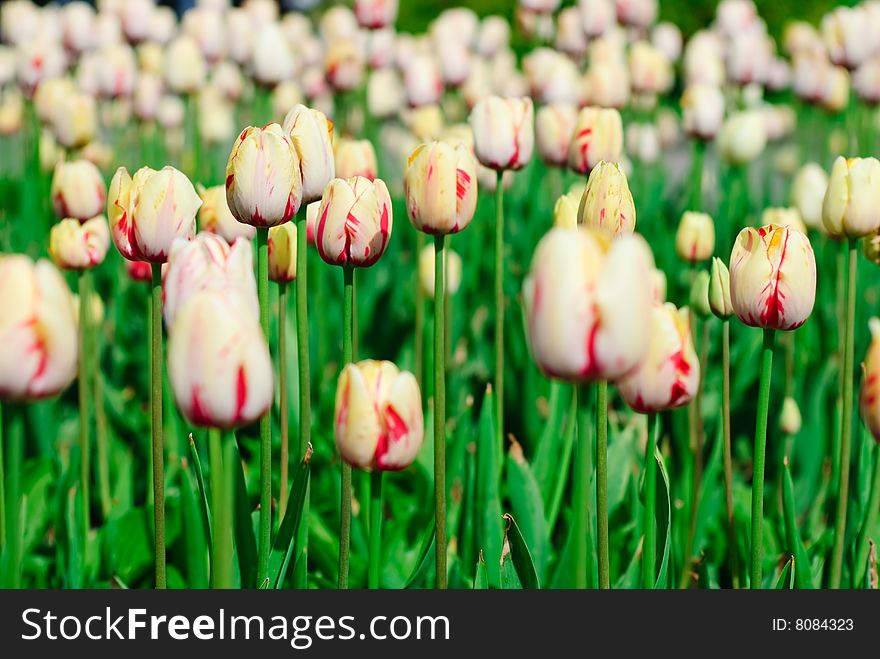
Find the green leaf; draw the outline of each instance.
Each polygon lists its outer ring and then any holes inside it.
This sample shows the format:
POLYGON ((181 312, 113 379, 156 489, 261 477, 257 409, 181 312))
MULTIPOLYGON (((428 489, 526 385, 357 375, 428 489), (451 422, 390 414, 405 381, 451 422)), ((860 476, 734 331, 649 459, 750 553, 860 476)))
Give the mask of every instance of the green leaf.
POLYGON ((543 574, 547 555, 548 535, 544 511, 544 506, 538 484, 519 444, 513 440, 508 453, 507 464, 507 485, 513 512, 521 523, 521 532, 532 552, 537 574, 543 574))
POLYGON ((257 566, 258 560, 256 539, 251 516, 252 510, 248 495, 242 460, 240 454, 237 441, 232 440, 232 444, 234 448, 233 454, 238 468, 234 470, 234 531, 236 551, 242 587, 250 587, 257 584, 257 566))
POLYGON ((412 588, 424 582, 430 569, 431 563, 430 559, 434 554, 436 526, 433 516, 423 535, 420 545, 420 550, 412 572, 406 583, 405 588, 412 588))
POLYGON ((187 464, 181 472, 180 490, 181 494, 181 509, 183 520, 182 538, 184 543, 185 551, 187 586, 191 588, 206 588, 209 583, 210 556, 206 534, 200 509, 197 480, 193 474, 191 465, 187 464))
POLYGON ((810 561, 799 532, 797 524, 795 509, 794 488, 787 459, 786 458, 784 466, 783 509, 785 521, 785 531, 787 548, 793 557, 794 565, 799 565, 800 569, 795 570, 795 582, 798 589, 814 589, 814 585, 810 568, 810 561))
POLYGON ((671 504, 669 478, 663 458, 658 448, 655 452, 655 458, 658 462, 659 472, 661 476, 657 481, 657 526, 661 543, 658 552, 661 558, 657 579, 655 583, 655 589, 667 588, 669 584, 671 547, 672 539, 671 504), (665 526, 665 534, 661 531, 665 526))
POLYGON ((189 445, 190 453, 201 499, 201 505, 202 521, 208 541, 208 547, 210 553, 213 539, 211 513, 209 505, 203 472, 199 454, 192 433, 189 434, 189 445))
MULTIPOLYGON (((505 531, 504 546, 509 549, 510 558, 522 588, 529 589, 540 589, 540 582, 531 553, 516 521, 512 515, 506 513, 503 517, 507 523, 505 531)), ((503 552, 501 561, 504 562, 506 557, 503 552)), ((503 581, 504 568, 503 563, 501 567, 503 581)))
POLYGON ((482 551, 480 551, 476 565, 474 582, 473 583, 473 589, 478 590, 484 590, 489 588, 488 583, 488 574, 486 562, 484 560, 482 551))
POLYGON ((305 455, 294 474, 287 505, 286 512, 272 547, 269 559, 269 583, 266 587, 280 588, 284 580, 293 552, 299 526, 301 521, 304 502, 309 478, 312 448, 310 444, 305 455))
POLYGON ((499 445, 495 419, 495 403, 491 387, 487 387, 480 416, 477 456, 476 508, 477 546, 482 549, 487 561, 489 580, 489 585, 496 589, 501 585, 500 564, 503 534, 501 504, 499 487, 501 479, 500 466, 499 445))
POLYGON ((774 587, 776 589, 793 589, 795 584, 795 576, 796 572, 794 562, 794 556, 791 556, 782 569, 774 587))
POLYGON ((107 522, 104 550, 109 552, 110 562, 120 580, 127 584, 133 584, 147 574, 153 563, 153 545, 152 516, 143 508, 135 508, 107 522))
POLYGON ((541 489, 545 504, 549 506, 558 472, 557 456, 558 452, 557 442, 563 436, 562 425, 565 420, 565 412, 566 404, 571 395, 570 388, 561 382, 554 380, 550 383, 549 412, 534 455, 532 469, 541 489))

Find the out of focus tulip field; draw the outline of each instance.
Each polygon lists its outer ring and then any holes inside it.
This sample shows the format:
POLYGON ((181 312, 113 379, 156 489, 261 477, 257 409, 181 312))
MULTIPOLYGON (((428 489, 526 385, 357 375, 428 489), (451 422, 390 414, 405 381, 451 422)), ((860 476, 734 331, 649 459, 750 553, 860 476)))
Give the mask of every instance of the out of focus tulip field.
POLYGON ((656 0, 516 0, 437 10, 419 30, 404 31, 396 19, 414 14, 409 0, 356 0, 350 3, 201 0, 181 16, 151 0, 52 3, 6 0, 0 11, 0 588, 441 588, 877 589, 880 491, 880 160, 880 1, 823 5, 814 22, 774 10, 771 28, 751 0, 725 0, 677 26, 656 0))

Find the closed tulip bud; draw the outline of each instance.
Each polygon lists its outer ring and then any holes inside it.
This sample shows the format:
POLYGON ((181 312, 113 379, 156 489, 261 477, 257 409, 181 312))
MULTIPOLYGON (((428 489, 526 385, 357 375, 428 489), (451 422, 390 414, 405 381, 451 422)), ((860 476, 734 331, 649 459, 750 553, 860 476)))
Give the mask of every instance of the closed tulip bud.
POLYGON ((730 280, 728 268, 721 259, 713 256, 711 267, 708 294, 708 299, 711 311, 714 315, 723 320, 730 318, 734 312, 730 292, 730 280))
POLYGON ((191 241, 180 239, 174 241, 163 276, 163 308, 166 327, 171 328, 178 313, 195 294, 206 289, 222 291, 233 290, 255 319, 259 317, 259 309, 256 282, 253 272, 253 250, 250 242, 242 238, 236 240, 231 246, 223 239, 213 233, 200 233, 191 241))
POLYGON ((591 105, 606 108, 621 108, 626 105, 630 97, 630 88, 628 71, 624 62, 613 59, 601 64, 595 63, 591 65, 586 74, 586 83, 589 94, 589 101, 591 105))
POLYGON ((872 318, 869 322, 871 334, 871 342, 865 360, 862 365, 863 376, 860 399, 860 410, 865 423, 876 441, 880 443, 880 319, 872 318))
POLYGON ((190 37, 183 35, 174 39, 168 47, 165 59, 165 67, 164 74, 165 80, 171 90, 177 93, 193 93, 203 86, 206 75, 206 66, 204 58, 195 40, 190 37))
POLYGON ((255 227, 239 222, 232 214, 228 206, 225 188, 222 184, 205 189, 200 187, 200 194, 202 201, 198 217, 200 230, 216 234, 230 244, 240 237, 251 240, 257 231, 255 227))
POLYGON ((712 256, 714 250, 715 238, 714 222, 711 216, 705 213, 690 211, 686 211, 682 216, 676 234, 676 250, 679 258, 690 263, 696 263, 707 259, 712 256))
POLYGON ((671 63, 662 52, 647 41, 638 41, 630 46, 628 63, 631 83, 633 91, 644 94, 656 94, 665 93, 671 87, 673 80, 673 75, 671 63))
POLYGON ((430 53, 418 53, 410 60, 404 63, 402 68, 404 87, 408 104, 413 107, 417 107, 425 105, 434 105, 440 101, 443 90, 443 83, 439 64, 436 58, 430 53))
POLYGON ((0 317, 0 400, 35 400, 53 396, 67 387, 76 376, 78 351, 77 342, 78 331, 72 295, 59 271, 47 259, 34 262, 24 255, 0 255, 0 308, 4 309, 0 317))
POLYGON ((404 101, 404 92, 399 73, 391 66, 371 72, 367 82, 367 106, 369 114, 376 119, 389 119, 397 114, 404 101))
POLYGON ((299 157, 302 176, 302 203, 308 204, 320 199, 325 187, 335 176, 335 161, 332 143, 334 124, 320 111, 300 104, 295 106, 286 116, 283 123, 283 130, 290 135, 294 147, 299 157))
POLYGON ((385 27, 394 23, 397 16, 398 6, 398 0, 355 0, 354 5, 354 11, 359 25, 364 28, 371 29, 376 29, 385 27))
POLYGON ((566 56, 555 50, 544 47, 531 52, 523 60, 523 68, 529 87, 532 98, 543 104, 562 103, 576 105, 580 100, 580 73, 576 64, 566 56))
POLYGON ((739 112, 733 115, 725 122, 719 135, 719 145, 722 156, 728 163, 735 165, 744 165, 753 160, 763 151, 766 144, 766 133, 763 119, 760 112, 752 110, 739 112))
POLYGON ((647 354, 653 291, 652 279, 653 259, 646 242, 639 236, 625 236, 613 241, 591 230, 553 228, 538 243, 529 275, 523 285, 528 335, 533 359, 547 376, 567 381, 615 380, 631 372, 641 364, 647 354))
POLYGON ((157 117, 159 107, 162 96, 163 84, 161 78, 151 73, 140 73, 138 77, 134 90, 133 103, 134 112, 141 121, 151 121, 157 117))
MULTIPOLYGON (((427 245, 421 252, 419 256, 419 279, 422 290, 429 299, 433 299, 435 291, 435 251, 433 245, 427 245)), ((455 295, 461 285, 463 267, 461 257, 454 251, 448 249, 444 251, 446 257, 444 267, 446 294, 450 296, 455 295)))
POLYGON ((324 65, 326 79, 337 91, 348 91, 356 88, 360 85, 364 75, 365 63, 365 57, 358 44, 350 40, 333 41, 327 48, 324 65))
POLYGON ((594 107, 587 107, 582 109, 578 115, 568 153, 568 164, 575 172, 583 174, 591 172, 600 162, 617 163, 621 159, 623 143, 623 129, 620 115, 617 110, 594 107))
MULTIPOLYGON (((94 292, 89 297, 90 306, 89 311, 89 320, 92 327, 98 328, 103 324, 105 313, 105 308, 101 296, 94 292)), ((78 294, 74 293, 72 299, 75 320, 78 326, 80 319, 80 298, 78 294)))
POLYGON ((626 177, 620 165, 616 163, 600 162, 591 172, 578 209, 579 223, 608 235, 614 236, 634 233, 636 221, 636 213, 634 203, 626 177))
POLYGON ((312 245, 316 245, 316 238, 318 215, 321 203, 320 200, 308 205, 306 210, 307 220, 307 242, 312 245))
POLYGON ((577 108, 565 102, 542 106, 536 113, 535 131, 538 153, 544 163, 553 166, 563 166, 567 165, 569 146, 573 137, 578 116, 577 108))
POLYGON ((249 127, 242 131, 230 155, 226 171, 226 191, 229 208, 238 221, 258 227, 271 227, 288 221, 295 215, 301 205, 303 184, 301 174, 301 161, 289 135, 277 124, 273 123, 263 128, 249 127))
POLYGON ((273 117, 279 116, 284 117, 290 108, 300 104, 304 101, 304 96, 302 88, 296 81, 290 80, 284 80, 275 85, 271 93, 271 112, 273 117))
POLYGON ((56 165, 52 181, 51 192, 53 208, 59 218, 71 218, 84 221, 101 214, 105 206, 106 196, 103 177, 97 167, 87 160, 81 159, 69 162, 60 162, 56 165))
POLYGON ((609 30, 615 23, 616 13, 614 0, 578 0, 578 7, 580 12, 583 29, 587 36, 592 38, 601 36, 609 30))
POLYGON ((823 108, 828 111, 833 113, 837 113, 841 112, 849 106, 850 76, 847 70, 841 67, 833 66, 828 66, 821 80, 820 95, 820 102, 823 108))
POLYGON ((74 149, 83 147, 95 137, 97 126, 97 118, 94 98, 87 94, 73 93, 60 100, 53 114, 52 126, 59 143, 67 149, 74 149))
POLYGON ((715 138, 721 128, 724 117, 724 96, 719 86, 704 84, 692 84, 687 87, 681 99, 684 131, 691 136, 705 140, 710 140, 715 138))
POLYGON ((468 148, 460 143, 454 146, 443 142, 432 142, 419 146, 409 157, 405 174, 404 185, 408 216, 416 229, 432 235, 455 233, 463 229, 470 223, 476 207, 477 189, 476 161, 468 148))
POLYGON ((273 398, 273 374, 268 345, 251 307, 231 292, 209 289, 195 294, 179 311, 169 331, 168 346, 168 374, 176 403, 186 418, 195 425, 227 429, 255 422, 270 408, 273 398))
POLYGON ((278 24, 268 23, 260 27, 254 39, 251 66, 255 80, 262 85, 271 87, 286 79, 291 78, 295 71, 295 61, 293 53, 283 32, 278 24))
POLYGON ((324 192, 318 212, 316 231, 316 246, 322 259, 332 265, 356 267, 368 267, 374 264, 384 252, 391 235, 393 223, 391 198, 384 182, 380 179, 370 180, 364 177, 357 176, 347 179, 336 178, 330 182, 324 192))
POLYGON ((480 163, 495 170, 518 170, 525 166, 531 158, 534 142, 534 113, 531 98, 503 98, 496 96, 488 96, 477 103, 470 115, 470 122, 474 135, 474 151, 480 163))
POLYGON ((856 158, 846 159, 839 156, 835 161, 824 197, 822 215, 823 225, 828 234, 834 237, 858 238, 877 232, 880 227, 880 161, 874 158, 856 158))
POLYGON ((784 400, 780 417, 780 426, 783 432, 788 435, 797 435, 801 428, 802 422, 801 414, 797 403, 794 398, 787 396, 784 400))
POLYGON ((179 129, 182 125, 185 117, 185 106, 183 101, 180 97, 172 95, 166 95, 161 98, 157 109, 156 118, 160 126, 167 130, 179 129))
POLYGON ((152 266, 149 262, 143 261, 134 261, 125 259, 126 272, 130 279, 134 281, 150 283, 152 280, 152 266))
POLYGON ((763 210, 761 224, 766 226, 771 224, 782 227, 787 227, 795 229, 806 235, 807 229, 797 208, 787 207, 771 207, 763 210))
POLYGON ((370 140, 357 140, 342 138, 337 141, 334 150, 335 171, 338 178, 364 177, 372 181, 377 177, 377 160, 375 150, 370 140))
POLYGON ((808 238, 798 230, 770 225, 758 229, 747 227, 739 233, 730 258, 730 291, 734 312, 743 323, 755 327, 782 330, 791 330, 801 326, 808 318, 814 306, 816 289, 816 266, 814 254, 808 238))
POLYGON ((790 203, 799 210, 802 219, 809 228, 818 229, 822 222, 822 212, 823 202, 828 183, 828 176, 820 165, 811 162, 804 165, 797 173, 792 184, 790 194, 790 203))
POLYGON ((278 283, 288 283, 296 279, 296 272, 297 229, 295 224, 289 222, 269 229, 268 243, 269 261, 268 265, 269 279, 278 283))
POLYGON ((708 271, 700 270, 696 275, 692 283, 689 298, 689 306, 696 315, 702 318, 706 317, 712 312, 709 300, 710 275, 708 271))
POLYGON ((618 382, 618 389, 625 402, 635 411, 641 413, 655 413, 684 406, 694 399, 700 383, 700 365, 693 344, 687 310, 678 310, 671 302, 654 306, 651 313, 647 356, 635 371, 618 382))
POLYGON ((444 129, 444 119, 443 112, 438 105, 423 105, 408 111, 404 116, 404 120, 411 133, 420 141, 432 141, 438 138, 442 133, 444 129))
POLYGON ((823 17, 821 24, 821 32, 832 63, 854 69, 871 54, 872 48, 869 24, 864 10, 860 7, 837 7, 823 17))
POLYGON ((167 166, 159 171, 146 167, 139 169, 132 178, 124 167, 119 168, 111 181, 107 209, 112 238, 120 253, 127 259, 162 263, 166 261, 176 238, 191 239, 195 232, 195 215, 202 202, 188 178, 173 167, 167 166))
POLYGON ((23 122, 23 117, 24 103, 21 94, 16 90, 7 90, 0 91, 0 135, 6 136, 18 133, 21 129, 23 122))
POLYGON ((652 298, 655 305, 664 303, 666 301, 667 287, 667 281, 666 274, 661 270, 655 267, 652 273, 652 286, 653 294, 652 298))
POLYGON ((877 265, 880 265, 880 233, 875 234, 864 237, 861 242, 864 255, 871 262, 877 265))
POLYGON ((367 360, 345 366, 338 380, 334 415, 336 444, 342 458, 353 467, 369 471, 396 471, 404 469, 414 461, 423 442, 424 430, 420 391, 415 377, 410 372, 400 371, 392 362, 367 360))
POLYGON ((582 194, 569 192, 560 196, 557 200, 554 206, 553 223, 555 227, 560 228, 572 229, 577 228, 579 216, 578 211, 580 200, 582 194))
POLYGON ((58 267, 68 270, 82 270, 94 267, 103 262, 110 244, 110 233, 106 218, 102 216, 97 216, 82 223, 76 219, 65 219, 53 226, 50 232, 49 252, 52 259, 58 267))

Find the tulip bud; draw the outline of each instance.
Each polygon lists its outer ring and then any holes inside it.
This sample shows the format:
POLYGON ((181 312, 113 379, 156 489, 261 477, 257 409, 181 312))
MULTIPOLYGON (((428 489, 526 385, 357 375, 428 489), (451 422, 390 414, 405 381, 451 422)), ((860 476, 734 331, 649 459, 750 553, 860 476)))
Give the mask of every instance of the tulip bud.
POLYGON ((254 40, 251 64, 254 78, 259 83, 265 86, 272 87, 282 81, 293 77, 295 70, 295 62, 292 50, 279 24, 269 23, 261 26, 254 40))
POLYGON ((412 109, 403 115, 405 123, 417 140, 424 141, 432 141, 438 138, 444 130, 444 118, 443 113, 438 105, 424 105, 412 109))
POLYGON ((548 165, 561 167, 567 165, 569 146, 573 137, 578 114, 576 108, 572 105, 563 103, 542 106, 536 113, 536 137, 538 152, 542 160, 548 165))
POLYGON ((785 207, 771 207, 763 210, 761 224, 765 226, 771 224, 782 227, 789 227, 797 230, 806 235, 807 229, 797 208, 785 207))
POLYGON ((443 90, 443 83, 438 61, 431 53, 418 53, 411 59, 403 63, 402 70, 404 87, 408 104, 413 107, 419 107, 425 105, 435 105, 440 101, 443 90))
POLYGON ((698 317, 705 318, 712 312, 709 300, 710 275, 708 271, 702 270, 697 272, 691 286, 689 301, 689 306, 698 317))
POLYGON ((226 429, 249 424, 262 417, 271 406, 273 398, 273 374, 268 345, 251 307, 231 292, 209 289, 197 293, 181 308, 170 328, 168 342, 168 375, 177 405, 188 420, 195 425, 226 429))
POLYGON ((249 240, 253 238, 256 232, 256 228, 250 225, 241 223, 234 217, 229 209, 226 197, 226 190, 222 184, 205 189, 200 187, 200 194, 202 201, 202 205, 199 210, 199 230, 216 234, 230 244, 240 237, 249 240))
POLYGON ((122 256, 130 260, 139 260, 161 263, 166 261, 176 238, 191 239, 195 232, 195 215, 202 203, 188 178, 173 167, 167 166, 159 171, 146 167, 139 169, 132 178, 124 167, 119 168, 111 181, 107 210, 112 238, 122 256))
POLYGON ((59 271, 47 260, 34 261, 23 255, 0 255, 0 308, 4 309, 0 317, 0 400, 35 400, 53 396, 67 387, 76 376, 78 351, 77 342, 78 331, 72 295, 59 271))
POLYGON ((753 160, 763 151, 766 144, 766 133, 763 119, 759 112, 753 110, 735 113, 725 122, 719 135, 719 146, 723 158, 729 163, 735 165, 744 165, 753 160))
POLYGON ((788 435, 797 435, 801 428, 802 423, 801 414, 797 403, 794 398, 787 396, 784 400, 780 417, 780 426, 783 432, 788 435))
POLYGON ((711 216, 705 213, 690 211, 685 211, 680 221, 676 234, 676 250, 679 258, 689 263, 696 263, 710 258, 714 250, 715 236, 714 222, 711 216))
POLYGON ((557 200, 554 207, 554 226, 558 228, 577 229, 579 216, 578 211, 581 194, 573 193, 571 191, 560 196, 557 200))
POLYGON ((365 58, 361 50, 355 42, 350 40, 338 40, 330 43, 326 50, 326 55, 324 64, 326 80, 338 91, 348 91, 356 88, 360 85, 364 75, 365 58))
POLYGON ((18 133, 21 129, 23 121, 23 114, 24 104, 21 94, 16 90, 4 90, 0 92, 0 135, 6 136, 18 133))
POLYGON ((149 262, 143 261, 134 261, 125 259, 125 262, 127 275, 134 281, 151 283, 152 279, 152 266, 149 262))
POLYGON ((667 92, 673 81, 673 74, 671 64, 664 54, 647 41, 638 41, 630 46, 628 64, 630 73, 631 85, 634 91, 643 94, 659 94, 667 92))
POLYGON ((357 176, 347 179, 336 178, 330 182, 324 192, 318 212, 316 231, 316 246, 322 259, 332 265, 355 267, 368 267, 374 264, 385 250, 391 235, 393 223, 391 199, 385 184, 381 179, 370 180, 364 177, 357 176))
POLYGON ((371 72, 367 82, 367 106, 369 115, 377 119, 388 119, 395 116, 403 103, 403 88, 398 72, 391 66, 371 72))
POLYGON ((621 118, 618 110, 593 107, 586 107, 581 110, 578 116, 568 154, 568 164, 576 172, 583 174, 590 172, 601 162, 615 163, 620 161, 623 144, 623 131, 621 118))
POLYGON ((867 236, 862 239, 862 247, 865 257, 871 262, 877 265, 880 265, 880 232, 872 235, 867 236))
POLYGON ((335 163, 332 142, 334 124, 320 111, 298 104, 287 113, 282 126, 284 131, 290 135, 294 147, 299 157, 302 176, 302 203, 308 204, 320 199, 325 187, 335 176, 335 163))
POLYGON ((297 212, 301 204, 303 184, 301 174, 301 162, 291 139, 278 124, 273 123, 263 128, 249 127, 242 131, 230 155, 226 171, 226 192, 229 209, 239 222, 258 227, 270 227, 289 221, 297 212))
POLYGON ((177 93, 194 93, 203 86, 206 74, 206 65, 202 54, 195 40, 190 37, 183 35, 174 39, 169 46, 166 54, 164 75, 166 82, 171 90, 177 93))
POLYGON ((92 268, 103 262, 110 244, 110 234, 107 222, 104 216, 96 216, 81 224, 79 220, 67 218, 53 226, 50 232, 50 241, 49 252, 52 259, 58 267, 68 270, 80 270, 92 268))
POLYGON ((268 244, 269 260, 268 267, 270 280, 280 283, 289 283, 296 278, 296 270, 297 228, 294 223, 286 223, 269 229, 268 244))
POLYGON ((62 98, 53 112, 52 123, 54 131, 59 143, 67 149, 74 149, 83 147, 95 137, 97 124, 96 108, 94 98, 87 94, 73 93, 62 98))
POLYGON ((705 140, 711 140, 717 135, 721 128, 724 116, 724 98, 720 88, 714 85, 700 84, 695 84, 687 87, 681 99, 681 105, 683 116, 683 125, 685 132, 694 137, 705 140))
POLYGON ((337 178, 363 177, 373 181, 377 175, 377 160, 375 150, 370 140, 354 140, 342 137, 336 144, 334 151, 335 169, 337 178))
POLYGON ((825 230, 833 237, 859 238, 877 232, 880 227, 880 161, 874 158, 852 158, 847 160, 839 156, 835 161, 824 197, 822 217, 825 230))
POLYGON ((84 221, 102 213, 105 204, 106 196, 103 178, 95 165, 88 161, 82 159, 70 162, 61 162, 56 165, 51 188, 51 194, 54 211, 59 218, 72 218, 84 221))
POLYGON ((734 312, 730 294, 730 281, 728 268, 720 258, 713 257, 711 266, 711 270, 708 293, 708 300, 712 313, 720 319, 725 320, 732 316, 734 312))
POLYGON ((533 358, 547 376, 568 381, 615 380, 631 372, 641 364, 647 354, 653 292, 652 279, 653 259, 645 241, 639 236, 624 236, 609 242, 604 235, 585 229, 563 229, 553 228, 539 242, 523 289, 529 341, 533 358))
POLYGON ((401 372, 392 362, 368 360, 346 366, 340 375, 337 388, 334 418, 336 445, 343 459, 352 466, 363 470, 396 471, 404 469, 414 461, 423 442, 424 430, 420 391, 415 377, 409 372, 401 372))
POLYGON ((477 195, 476 162, 469 149, 462 143, 452 146, 443 142, 432 142, 419 146, 408 159, 404 182, 408 216, 416 229, 432 235, 458 232, 469 224, 475 211, 477 195))
POLYGON ((652 288, 653 294, 652 298, 655 305, 664 303, 666 301, 667 285, 667 281, 666 274, 661 270, 655 267, 652 273, 652 288))
POLYGON ((600 162, 591 172, 578 209, 579 223, 604 233, 614 236, 633 233, 636 221, 636 213, 633 199, 624 173, 619 164, 600 162))
POLYGON ((700 364, 695 351, 690 331, 686 309, 678 310, 671 302, 654 306, 651 313, 647 356, 635 371, 618 382, 618 389, 625 402, 635 411, 641 413, 655 413, 684 406, 693 400, 698 390, 700 379, 700 364))
POLYGON ((869 322, 871 334, 871 342, 865 360, 862 365, 863 376, 860 399, 860 410, 865 423, 876 441, 880 443, 880 319, 874 317, 869 322))
POLYGON ((488 96, 477 103, 470 115, 470 123, 473 129, 475 154, 481 164, 496 170, 517 170, 523 168, 531 158, 534 143, 533 106, 531 98, 503 98, 496 96, 488 96))
POLYGON ((168 260, 168 264, 163 273, 163 308, 166 327, 171 328, 178 313, 195 294, 206 289, 224 291, 232 289, 256 319, 260 316, 256 285, 253 269, 253 249, 251 243, 245 239, 237 239, 231 246, 218 236, 211 233, 200 233, 191 241, 179 239, 174 242, 168 260))
POLYGON ((811 162, 804 165, 798 172, 792 184, 790 194, 790 203, 799 210, 802 219, 807 226, 814 229, 819 228, 822 222, 822 210, 823 202, 828 183, 828 176, 819 164, 811 162))
POLYGON ((798 230, 770 225, 757 229, 747 227, 739 233, 730 258, 730 290, 733 309, 741 321, 750 326, 781 330, 791 330, 801 326, 807 320, 814 306, 816 287, 816 262, 809 239, 798 230))
MULTIPOLYGON (((419 277, 422 290, 428 299, 433 299, 435 292, 435 251, 433 245, 426 245, 419 255, 419 277)), ((455 252, 447 248, 444 252, 446 257, 444 265, 444 271, 446 294, 450 296, 454 295, 460 287, 463 267, 461 257, 455 252)))
POLYGON ((394 23, 397 16, 398 6, 398 0, 355 0, 354 5, 354 11, 359 25, 364 28, 371 29, 383 28, 394 23))

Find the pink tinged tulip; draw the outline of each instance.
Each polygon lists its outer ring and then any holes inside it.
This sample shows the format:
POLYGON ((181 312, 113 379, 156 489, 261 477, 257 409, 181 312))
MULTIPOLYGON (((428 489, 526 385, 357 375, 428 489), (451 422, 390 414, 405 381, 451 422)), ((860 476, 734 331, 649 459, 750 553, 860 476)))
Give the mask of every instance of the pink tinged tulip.
POLYGON ((0 256, 0 308, 4 309, 0 317, 0 400, 34 400, 54 396, 67 387, 77 374, 77 341, 78 331, 72 295, 58 270, 47 260, 34 262, 24 255, 0 256))
POLYGON ((335 162, 332 143, 334 123, 321 111, 299 104, 288 112, 282 125, 284 132, 289 135, 299 159, 302 181, 302 203, 308 204, 320 199, 325 187, 335 176, 335 162))
POLYGON ((393 221, 391 199, 385 183, 380 179, 373 181, 363 177, 355 177, 347 179, 333 179, 325 189, 319 209, 316 230, 316 244, 319 254, 324 261, 332 265, 360 267, 369 267, 376 262, 385 250, 391 235, 393 221))
POLYGON ((814 306, 816 289, 816 266, 814 254, 808 238, 798 230, 770 225, 757 229, 749 227, 742 230, 738 236, 730 257, 730 293, 734 312, 744 324, 756 327, 783 330, 791 330, 801 326, 808 318, 814 306))
POLYGON ((436 104, 440 101, 443 90, 443 83, 439 64, 435 56, 430 53, 418 53, 410 60, 404 63, 402 68, 404 87, 408 104, 413 107, 436 104))
POLYGON ((404 469, 414 461, 423 442, 424 428, 420 392, 415 377, 409 372, 401 372, 392 362, 367 360, 345 366, 338 380, 334 415, 336 445, 343 459, 352 466, 363 470, 396 471, 404 469))
POLYGON ((51 195, 54 212, 60 218, 71 218, 84 221, 101 214, 105 207, 106 195, 103 178, 97 167, 92 163, 84 159, 70 162, 59 162, 55 168, 51 188, 51 195))
POLYGON ((880 319, 875 317, 870 320, 871 342, 865 360, 862 365, 863 376, 860 399, 860 408, 863 419, 876 441, 880 442, 880 319))
POLYGON ((880 228, 880 162, 875 158, 854 158, 846 159, 840 156, 835 161, 828 183, 823 202, 822 219, 824 230, 834 237, 860 238, 877 232, 880 228))
POLYGON ((541 158, 546 164, 554 166, 563 166, 567 164, 569 147, 574 132, 578 114, 577 109, 572 105, 563 103, 542 106, 536 113, 536 139, 538 152, 541 158))
POLYGON ((720 131, 724 117, 724 97, 720 88, 714 85, 706 84, 692 84, 687 87, 681 99, 681 104, 684 130, 691 136, 706 140, 713 139, 720 131))
POLYGON ((615 163, 621 160, 623 141, 623 130, 621 117, 617 110, 594 107, 587 107, 582 109, 578 115, 568 153, 569 166, 576 172, 583 174, 591 172, 600 162, 615 163))
POLYGON ((297 244, 297 228, 295 223, 286 223, 269 229, 268 242, 269 264, 268 262, 269 279, 278 283, 289 283, 296 278, 297 270, 296 254, 297 244))
POLYGON ((359 25, 364 28, 371 29, 383 28, 394 23, 397 15, 398 7, 398 0, 355 0, 354 5, 354 11, 359 25))
POLYGON ((176 403, 188 420, 195 425, 227 429, 255 422, 271 407, 273 396, 273 374, 268 345, 251 307, 233 292, 210 289, 197 293, 180 309, 169 332, 168 347, 168 373, 176 403))
POLYGON ((173 167, 167 166, 158 171, 146 167, 140 168, 132 178, 124 167, 119 168, 111 181, 107 211, 113 241, 122 255, 130 260, 164 263, 170 253, 172 245, 177 238, 191 239, 195 233, 195 215, 202 202, 188 178, 173 167))
POLYGON ((255 278, 253 272, 253 250, 250 242, 242 238, 236 240, 231 246, 218 236, 210 233, 200 233, 191 241, 180 239, 175 241, 168 259, 168 264, 163 273, 163 307, 166 327, 172 327, 177 314, 193 296, 204 290, 233 290, 254 317, 259 318, 259 308, 255 278))
POLYGON ((273 123, 263 128, 249 127, 242 131, 230 155, 226 172, 226 192, 229 209, 240 222, 258 227, 271 227, 288 221, 295 215, 301 205, 303 186, 300 159, 289 135, 277 124, 273 123))
POLYGON ((134 261, 126 259, 125 264, 127 276, 134 281, 148 283, 152 281, 152 267, 150 263, 145 261, 134 261))
POLYGON ((307 221, 307 242, 312 245, 316 245, 316 238, 318 218, 318 214, 321 204, 320 200, 310 203, 307 207, 306 211, 307 221))
POLYGON ((687 309, 678 310, 671 302, 654 306, 651 316, 648 354, 643 363, 635 371, 618 382, 618 389, 625 402, 634 410, 640 413, 652 413, 677 408, 687 404, 695 397, 700 381, 700 366, 691 337, 687 309))
POLYGON ((199 210, 198 221, 200 230, 216 234, 231 244, 238 238, 252 239, 256 231, 255 227, 240 222, 232 215, 227 203, 225 187, 221 184, 210 188, 201 190, 202 205, 199 210))
POLYGON ((337 141, 334 151, 335 173, 337 178, 363 177, 373 181, 377 175, 377 157, 372 143, 368 140, 355 140, 347 138, 342 138, 337 141))
POLYGON ((52 227, 50 234, 49 252, 52 259, 60 268, 68 270, 82 270, 94 267, 103 262, 110 244, 110 232, 106 218, 102 215, 89 219, 84 224, 75 219, 67 218, 52 227))
POLYGON ((534 142, 534 113, 532 100, 528 97, 514 98, 507 98, 491 95, 480 100, 470 114, 470 122, 474 135, 474 151, 480 163, 495 170, 517 170, 523 168, 531 158, 534 142))
POLYGON ((615 380, 631 372, 643 362, 648 350, 650 317, 654 293, 653 276, 653 258, 645 241, 639 236, 623 236, 612 241, 603 235, 587 229, 570 229, 554 228, 541 239, 534 256, 530 273, 524 284, 524 293, 528 335, 533 358, 544 373, 550 377, 573 382, 597 380, 615 380))
POLYGON ((409 158, 405 175, 404 184, 408 215, 415 228, 429 234, 457 233, 469 224, 476 208, 477 192, 476 162, 468 147, 461 143, 453 146, 443 142, 434 142, 418 146, 409 158))

